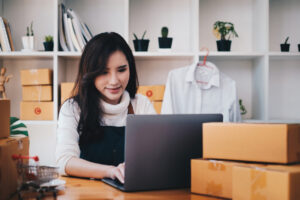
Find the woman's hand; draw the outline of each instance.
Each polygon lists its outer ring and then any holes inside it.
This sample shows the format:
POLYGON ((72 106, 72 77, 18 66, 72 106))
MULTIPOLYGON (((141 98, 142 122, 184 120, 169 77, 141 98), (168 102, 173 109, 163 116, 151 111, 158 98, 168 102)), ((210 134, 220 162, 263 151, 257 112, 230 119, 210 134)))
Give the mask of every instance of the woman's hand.
POLYGON ((125 170, 125 165, 126 164, 122 163, 120 164, 116 167, 113 167, 109 169, 108 174, 109 178, 114 179, 116 179, 117 178, 120 182, 124 184, 125 170))

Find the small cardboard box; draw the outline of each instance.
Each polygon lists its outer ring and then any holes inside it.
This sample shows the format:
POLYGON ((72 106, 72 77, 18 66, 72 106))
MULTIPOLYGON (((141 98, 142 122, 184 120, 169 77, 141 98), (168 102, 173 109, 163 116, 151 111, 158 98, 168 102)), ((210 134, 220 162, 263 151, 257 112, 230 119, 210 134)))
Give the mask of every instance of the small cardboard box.
POLYGON ((231 123, 203 123, 203 158, 210 159, 219 159, 232 160, 249 161, 271 163, 294 163, 300 161, 300 124, 265 124, 231 123))
POLYGON ((22 91, 23 101, 52 101, 52 86, 50 85, 40 85, 36 86, 24 86, 22 87, 22 91))
POLYGON ((21 102, 21 107, 20 105, 21 111, 20 110, 21 115, 21 120, 53 120, 53 102, 21 102))
POLYGON ((157 114, 160 114, 161 113, 162 101, 154 101, 152 102, 154 109, 155 109, 157 114))
POLYGON ((63 104, 65 100, 69 98, 69 96, 70 98, 72 94, 71 93, 73 88, 75 84, 74 82, 64 82, 66 83, 61 83, 61 104, 63 104))
POLYGON ((238 200, 251 200, 255 199, 264 200, 296 200, 300 199, 300 191, 299 187, 300 183, 300 165, 284 166, 266 165, 268 166, 262 167, 236 166, 233 167, 233 199, 238 200))
POLYGON ((1 184, 0 191, 0 199, 9 199, 10 195, 17 191, 18 184, 17 182, 18 178, 17 173, 16 163, 17 162, 12 159, 12 155, 15 154, 20 155, 18 154, 25 155, 29 155, 29 138, 27 137, 11 137, 4 139, 0 139, 0 186, 1 184))
POLYGON ((150 86, 139 86, 137 93, 144 95, 148 97, 150 101, 162 101, 164 96, 165 86, 163 85, 154 85, 150 86))
POLYGON ((21 84, 24 85, 50 85, 52 84, 52 80, 53 74, 51 69, 30 69, 28 70, 21 70, 21 84))
POLYGON ((10 133, 10 100, 4 100, 0 99, 0 138, 5 138, 9 137, 10 133))
POLYGON ((237 162, 225 161, 208 160, 198 159, 191 159, 191 192, 194 193, 207 195, 219 197, 224 198, 232 198, 232 180, 233 166, 240 165, 263 166, 256 164, 249 164, 237 162))

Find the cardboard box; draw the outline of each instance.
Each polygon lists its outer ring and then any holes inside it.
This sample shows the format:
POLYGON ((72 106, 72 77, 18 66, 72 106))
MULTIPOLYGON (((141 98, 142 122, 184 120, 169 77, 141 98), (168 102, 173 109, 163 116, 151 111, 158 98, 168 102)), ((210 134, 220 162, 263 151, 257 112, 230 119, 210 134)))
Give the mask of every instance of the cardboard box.
POLYGON ((148 97, 150 101, 162 101, 164 96, 165 86, 163 85, 154 85, 150 86, 139 86, 137 93, 144 95, 148 97))
POLYGON ((0 191, 0 199, 8 199, 10 195, 16 192, 18 186, 17 183, 18 178, 17 174, 16 161, 12 160, 11 156, 14 154, 29 155, 29 138, 27 137, 8 137, 10 138, 2 139, 0 141, 0 186, 1 184, 0 191))
POLYGON ((191 192, 194 193, 225 198, 232 198, 232 179, 233 167, 237 165, 254 166, 262 166, 264 165, 253 164, 241 163, 239 162, 225 161, 207 160, 199 159, 191 159, 191 192))
POLYGON ((21 120, 53 120, 53 102, 21 102, 21 107, 20 105, 21 111, 20 110, 21 115, 21 120))
POLYGON ((10 136, 10 100, 4 100, 0 99, 0 138, 6 138, 10 136))
POLYGON ((157 114, 160 114, 161 113, 162 101, 153 101, 152 103, 154 107, 155 111, 156 109, 157 114))
POLYGON ((38 86, 24 86, 22 87, 22 91, 23 101, 52 101, 53 95, 52 97, 52 93, 53 89, 51 85, 40 85, 38 86))
POLYGON ((235 123, 203 123, 203 158, 212 159, 221 159, 259 162, 278 163, 294 163, 300 161, 300 124, 257 124, 235 123))
POLYGON ((233 200, 252 200, 256 199, 261 200, 300 200, 300 191, 299 187, 300 183, 300 165, 292 166, 275 166, 269 165, 265 167, 233 166, 233 200))
POLYGON ((52 80, 53 74, 51 69, 30 69, 28 70, 21 70, 21 84, 24 85, 50 85, 52 84, 52 80))
POLYGON ((72 94, 71 93, 73 88, 75 84, 74 82, 64 82, 66 83, 61 83, 61 104, 63 104, 65 100, 72 96, 72 94))

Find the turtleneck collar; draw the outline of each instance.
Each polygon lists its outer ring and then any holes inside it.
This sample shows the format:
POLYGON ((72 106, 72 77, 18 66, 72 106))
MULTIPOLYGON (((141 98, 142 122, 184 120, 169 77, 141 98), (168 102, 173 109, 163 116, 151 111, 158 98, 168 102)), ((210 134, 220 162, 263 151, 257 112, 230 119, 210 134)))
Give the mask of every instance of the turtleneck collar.
POLYGON ((130 102, 130 98, 129 93, 125 90, 121 98, 121 99, 120 103, 116 104, 117 105, 110 104, 101 99, 100 101, 100 105, 104 113, 104 114, 109 115, 117 115, 122 113, 126 111, 127 113, 128 106, 130 102))

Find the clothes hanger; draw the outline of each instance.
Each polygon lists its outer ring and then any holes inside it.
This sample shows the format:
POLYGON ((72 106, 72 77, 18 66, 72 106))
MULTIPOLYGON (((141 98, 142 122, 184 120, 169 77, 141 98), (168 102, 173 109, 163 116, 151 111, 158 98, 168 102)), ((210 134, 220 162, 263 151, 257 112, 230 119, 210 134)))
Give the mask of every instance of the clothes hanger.
POLYGON ((213 67, 209 66, 206 64, 207 58, 209 54, 209 49, 207 47, 203 47, 199 50, 201 51, 206 50, 206 54, 203 60, 203 62, 199 61, 197 64, 196 70, 195 73, 196 82, 202 84, 202 85, 206 85, 208 84, 210 79, 212 75, 213 69, 213 67))
POLYGON ((209 49, 206 47, 202 47, 200 50, 200 52, 204 50, 206 50, 206 55, 205 55, 202 63, 199 61, 197 65, 198 66, 202 66, 212 69, 212 67, 206 65, 207 58, 209 54, 209 49))

